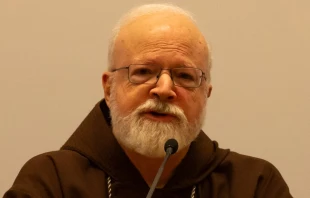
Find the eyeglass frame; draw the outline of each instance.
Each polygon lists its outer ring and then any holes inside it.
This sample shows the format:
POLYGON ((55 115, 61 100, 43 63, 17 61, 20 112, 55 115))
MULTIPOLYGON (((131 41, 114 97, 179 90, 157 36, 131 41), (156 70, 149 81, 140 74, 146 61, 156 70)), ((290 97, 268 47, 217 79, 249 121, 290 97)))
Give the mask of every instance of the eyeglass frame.
MULTIPOLYGON (((170 76, 171 79, 175 87, 176 86, 187 88, 196 88, 200 87, 202 83, 202 79, 207 80, 205 72, 204 73, 201 69, 194 67, 173 67, 175 68, 164 69, 166 68, 161 68, 160 72, 158 73, 157 80, 154 84, 154 85, 157 84, 158 81, 161 75, 162 70, 169 70, 170 76), (190 68, 200 70, 202 74, 202 75, 198 77, 201 79, 199 85, 195 87, 187 87, 176 84, 175 85, 175 81, 173 79, 171 70, 175 69, 179 69, 180 68, 190 68)), ((127 69, 127 77, 130 83, 131 82, 133 84, 149 84, 145 82, 143 83, 136 83, 131 81, 129 75, 129 70, 130 66, 135 65, 144 65, 148 66, 149 65, 151 66, 151 64, 131 64, 130 65, 123 67, 115 69, 112 69, 111 72, 115 72, 121 70, 127 69)))

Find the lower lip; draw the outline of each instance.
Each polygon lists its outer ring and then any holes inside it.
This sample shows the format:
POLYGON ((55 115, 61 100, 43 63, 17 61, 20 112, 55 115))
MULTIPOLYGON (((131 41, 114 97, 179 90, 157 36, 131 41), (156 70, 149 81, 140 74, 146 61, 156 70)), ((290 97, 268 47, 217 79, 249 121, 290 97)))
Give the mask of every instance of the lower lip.
POLYGON ((165 122, 170 122, 176 119, 176 117, 171 115, 165 114, 167 115, 155 115, 151 113, 144 113, 143 116, 148 119, 156 121, 165 122))

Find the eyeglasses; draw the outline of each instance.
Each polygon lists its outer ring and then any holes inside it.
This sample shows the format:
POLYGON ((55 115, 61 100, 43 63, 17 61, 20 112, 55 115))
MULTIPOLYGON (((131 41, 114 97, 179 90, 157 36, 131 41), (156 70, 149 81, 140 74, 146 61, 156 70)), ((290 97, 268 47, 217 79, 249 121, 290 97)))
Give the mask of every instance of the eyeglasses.
POLYGON ((128 69, 128 79, 131 83, 136 84, 156 84, 160 76, 162 70, 169 70, 171 78, 175 86, 185 87, 186 88, 196 88, 200 86, 202 81, 202 78, 206 80, 205 74, 201 69, 190 67, 179 67, 168 69, 163 69, 160 67, 154 65, 142 64, 132 64, 128 66, 112 70, 112 72, 119 71, 119 70, 128 69))

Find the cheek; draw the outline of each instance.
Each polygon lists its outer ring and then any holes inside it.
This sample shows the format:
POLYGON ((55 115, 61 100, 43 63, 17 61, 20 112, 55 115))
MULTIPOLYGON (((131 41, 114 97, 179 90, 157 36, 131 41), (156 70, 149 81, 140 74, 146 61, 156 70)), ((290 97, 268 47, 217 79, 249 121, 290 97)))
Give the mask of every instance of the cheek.
POLYGON ((129 84, 130 83, 124 83, 124 84, 117 87, 116 92, 116 101, 118 105, 119 109, 123 115, 124 116, 125 116, 129 114, 148 99, 148 90, 142 87, 137 86, 129 84))
POLYGON ((200 115, 203 108, 205 104, 205 94, 199 89, 200 90, 192 91, 184 90, 179 92, 179 100, 181 108, 183 109, 186 116, 189 122, 191 123, 195 122, 200 115))

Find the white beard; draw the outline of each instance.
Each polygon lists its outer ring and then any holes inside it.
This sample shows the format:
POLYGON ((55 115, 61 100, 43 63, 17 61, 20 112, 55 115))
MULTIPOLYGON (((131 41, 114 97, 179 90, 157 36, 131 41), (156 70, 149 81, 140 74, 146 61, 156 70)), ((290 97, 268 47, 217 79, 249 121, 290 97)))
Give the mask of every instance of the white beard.
POLYGON ((134 151, 142 155, 154 158, 160 158, 165 156, 164 145, 167 140, 173 138, 177 140, 180 150, 190 145, 193 140, 194 142, 200 131, 204 121, 206 107, 204 107, 199 117, 195 123, 190 124, 187 119, 182 109, 174 105, 168 103, 164 103, 158 100, 150 99, 126 116, 122 116, 116 101, 115 92, 117 90, 111 90, 111 102, 110 111, 112 122, 113 133, 119 143, 126 148, 134 151), (147 110, 150 110, 163 113, 168 113, 173 115, 177 118, 170 122, 164 122, 154 121, 146 118, 140 114, 147 110))

